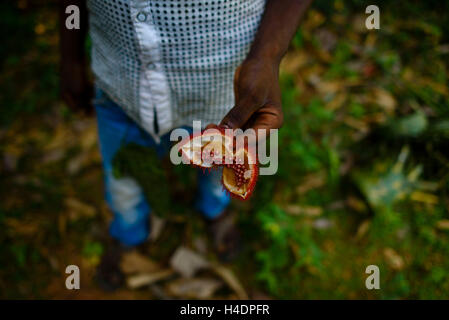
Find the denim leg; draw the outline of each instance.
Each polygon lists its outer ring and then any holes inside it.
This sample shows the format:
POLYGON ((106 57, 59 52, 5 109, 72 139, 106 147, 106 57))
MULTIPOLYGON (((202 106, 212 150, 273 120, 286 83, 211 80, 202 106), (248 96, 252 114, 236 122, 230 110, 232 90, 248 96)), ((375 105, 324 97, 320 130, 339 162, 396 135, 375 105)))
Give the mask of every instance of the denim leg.
POLYGON ((209 219, 213 219, 219 216, 226 208, 230 202, 230 195, 225 191, 221 181, 222 168, 209 171, 208 170, 204 171, 200 169, 198 173, 199 192, 196 204, 197 209, 201 211, 204 216, 209 219))
MULTIPOLYGON (((221 181, 222 168, 209 171, 207 170, 198 169, 198 193, 195 205, 197 210, 199 210, 207 219, 213 219, 217 217, 226 209, 230 202, 230 197, 228 192, 224 188, 221 181)), ((193 129, 192 127, 183 126, 182 128, 188 130, 191 135, 193 129)))
MULTIPOLYGON (((97 89, 96 98, 94 105, 97 115, 100 151, 102 156, 105 178, 105 199, 114 215, 109 231, 111 235, 125 245, 136 245, 145 241, 149 233, 149 216, 151 209, 141 188, 135 180, 129 177, 117 179, 113 175, 112 161, 117 151, 123 146, 130 143, 135 143, 143 146, 155 148, 159 156, 164 154, 170 149, 169 133, 161 138, 159 145, 131 119, 123 112, 121 108, 109 99, 102 91, 97 89)), ((221 170, 212 170, 211 172, 199 170, 198 178, 199 190, 196 206, 207 218, 212 219, 221 214, 230 202, 229 194, 223 189, 221 182, 221 170)))
POLYGON ((112 161, 114 156, 121 146, 125 145, 131 142, 150 147, 155 147, 157 143, 148 135, 142 134, 142 130, 113 102, 101 91, 97 90, 96 98, 94 103, 97 115, 99 140, 100 150, 102 157, 105 179, 105 199, 112 212, 114 217, 109 229, 110 235, 126 245, 132 246, 143 242, 147 239, 149 232, 149 219, 150 207, 146 200, 142 189, 134 179, 127 177, 117 179, 113 175, 112 161))

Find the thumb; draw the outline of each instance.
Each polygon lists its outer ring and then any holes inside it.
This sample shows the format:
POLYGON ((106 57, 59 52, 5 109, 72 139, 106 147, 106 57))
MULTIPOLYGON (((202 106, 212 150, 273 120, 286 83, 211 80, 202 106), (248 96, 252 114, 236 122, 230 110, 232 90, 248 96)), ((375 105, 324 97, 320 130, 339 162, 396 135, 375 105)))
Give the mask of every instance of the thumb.
POLYGON ((243 127, 243 126, 248 120, 251 116, 255 109, 256 108, 252 108, 252 104, 251 101, 241 101, 240 98, 242 98, 239 91, 239 84, 238 86, 240 75, 241 65, 236 68, 234 76, 234 93, 236 104, 226 115, 221 121, 220 126, 222 126, 234 129, 243 127))
POLYGON ((242 128, 257 108, 254 104, 247 101, 241 101, 229 111, 221 121, 220 126, 227 127, 233 129, 242 128))

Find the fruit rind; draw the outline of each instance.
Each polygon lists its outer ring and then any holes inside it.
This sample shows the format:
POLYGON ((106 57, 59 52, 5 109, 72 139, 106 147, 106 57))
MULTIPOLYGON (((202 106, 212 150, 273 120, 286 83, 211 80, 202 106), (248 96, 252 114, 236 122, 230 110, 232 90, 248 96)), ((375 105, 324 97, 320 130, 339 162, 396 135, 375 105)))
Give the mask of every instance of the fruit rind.
MULTIPOLYGON (((253 148, 246 146, 235 152, 232 149, 234 138, 226 134, 225 130, 221 128, 213 128, 217 131, 208 133, 206 129, 200 133, 193 134, 180 143, 178 149, 181 153, 183 162, 204 169, 213 169, 223 165, 222 183, 225 190, 234 198, 241 200, 247 200, 253 193, 257 180, 259 171, 258 166, 257 155, 253 148), (217 159, 223 155, 229 156, 234 159, 244 151, 244 156, 248 163, 245 162, 246 170, 242 175, 246 175, 249 170, 250 174, 249 179, 243 179, 244 183, 244 191, 241 190, 241 186, 237 186, 235 168, 227 167, 225 163, 206 162, 203 158, 204 153, 210 149, 203 150, 215 140, 207 142, 207 136, 216 136, 218 131, 222 139, 222 147, 221 154, 217 155, 217 159), (235 182, 236 186, 232 186, 232 183, 225 178, 231 173, 235 182), (195 148, 194 143, 199 142, 195 139, 201 139, 200 144, 197 144, 198 150, 191 150, 195 148), (195 151, 198 157, 195 158, 195 151), (203 142, 205 137, 206 143, 203 142)), ((211 150, 214 151, 217 146, 212 146, 211 150)), ((239 180, 241 184, 242 176, 239 176, 239 180)), ((241 166, 236 170, 243 170, 241 166)))

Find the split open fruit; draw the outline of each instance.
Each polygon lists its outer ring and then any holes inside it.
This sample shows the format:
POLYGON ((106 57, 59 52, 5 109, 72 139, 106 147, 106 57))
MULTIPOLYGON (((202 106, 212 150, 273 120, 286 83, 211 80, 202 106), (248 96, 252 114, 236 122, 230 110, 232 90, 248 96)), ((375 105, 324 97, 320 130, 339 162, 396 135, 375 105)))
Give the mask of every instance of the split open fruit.
POLYGON ((258 167, 256 153, 253 149, 246 144, 236 148, 234 144, 235 140, 234 137, 223 130, 213 129, 215 130, 205 130, 201 134, 193 135, 180 143, 179 148, 184 161, 183 162, 205 169, 211 169, 223 167, 222 182, 226 190, 234 197, 243 200, 248 199, 252 193, 255 187, 258 175, 258 167))

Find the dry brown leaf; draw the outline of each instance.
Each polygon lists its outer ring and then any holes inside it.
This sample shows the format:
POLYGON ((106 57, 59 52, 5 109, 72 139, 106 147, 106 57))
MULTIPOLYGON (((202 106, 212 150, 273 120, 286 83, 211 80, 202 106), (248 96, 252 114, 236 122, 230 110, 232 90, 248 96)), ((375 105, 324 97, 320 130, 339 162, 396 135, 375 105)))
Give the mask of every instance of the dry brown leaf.
POLYGON ((365 123, 371 123, 380 124, 385 123, 388 119, 385 113, 381 112, 376 112, 378 113, 373 113, 365 116, 362 118, 365 123))
POLYGON ((316 206, 303 206, 292 204, 291 205, 287 205, 283 208, 288 214, 295 215, 303 215, 311 217, 317 217, 321 215, 323 211, 324 210, 320 207, 316 206))
POLYGON ((325 172, 321 171, 319 172, 310 174, 304 177, 303 180, 300 185, 296 188, 296 193, 297 191, 298 195, 302 195, 311 190, 322 187, 326 182, 326 177, 325 172))
POLYGON ((170 266, 184 277, 188 278, 192 277, 198 271, 202 269, 208 268, 210 264, 203 256, 197 253, 190 249, 181 246, 175 251, 170 260, 170 266))
POLYGON ((309 59, 307 54, 301 51, 297 52, 291 52, 287 54, 286 55, 282 61, 280 67, 280 71, 283 73, 292 74, 296 74, 299 70, 301 68, 305 65, 306 65, 309 59))
POLYGON ((12 233, 15 235, 31 236, 35 235, 38 231, 40 227, 40 224, 35 221, 28 221, 20 220, 12 218, 6 218, 5 221, 6 226, 11 229, 12 233))
POLYGON ((50 151, 45 153, 42 158, 42 162, 43 164, 47 164, 60 161, 65 155, 65 150, 61 149, 54 149, 50 151))
POLYGON ((124 274, 142 273, 152 273, 160 270, 160 266, 156 263, 143 255, 139 253, 135 250, 123 254, 120 264, 120 268, 124 274))
POLYGON ((399 271, 403 269, 405 264, 403 259, 394 249, 390 248, 385 248, 383 253, 386 259, 386 261, 391 268, 397 271, 399 271))
POLYGON ((367 133, 369 130, 369 128, 366 123, 353 117, 349 116, 345 116, 343 120, 344 123, 349 126, 363 133, 367 133))
POLYGON ((84 130, 83 131, 80 138, 79 137, 80 144, 83 150, 89 150, 97 145, 97 130, 95 125, 92 123, 89 127, 84 130))
POLYGON ((302 24, 302 27, 309 30, 317 27, 323 23, 325 23, 324 22, 326 18, 323 14, 318 11, 313 9, 309 9, 305 20, 302 24))
POLYGON ((388 114, 392 114, 396 108, 397 104, 395 97, 388 91, 382 88, 374 88, 372 92, 372 94, 371 101, 376 104, 382 107, 387 113, 388 114))
POLYGON ((321 218, 313 221, 313 226, 315 229, 322 230, 326 230, 331 228, 334 226, 334 222, 332 220, 325 218, 321 218))
POLYGON ((330 30, 326 28, 320 28, 315 34, 316 37, 320 46, 323 50, 327 52, 332 51, 337 43, 338 40, 336 34, 330 30))
POLYGON ((66 208, 68 211, 68 215, 71 221, 74 221, 80 218, 90 218, 95 216, 96 214, 96 208, 79 200, 75 198, 69 197, 67 198, 66 198, 64 203, 65 203, 66 208))
POLYGON ((441 230, 449 230, 449 219, 442 219, 444 220, 440 220, 436 223, 436 227, 441 230))
POLYGON ((247 300, 248 299, 248 295, 243 287, 240 282, 231 270, 221 265, 216 264, 212 266, 212 270, 219 276, 220 276, 227 285, 235 292, 239 299, 243 300, 247 300))
POLYGON ((320 81, 315 84, 315 85, 318 91, 322 94, 336 94, 337 92, 341 92, 343 89, 344 85, 342 82, 338 81, 320 81))
POLYGON ((75 156, 75 157, 71 158, 67 164, 66 170, 70 175, 74 175, 78 173, 83 168, 90 164, 90 160, 89 153, 85 152, 82 152, 75 156))
POLYGON ((315 52, 316 57, 322 62, 327 63, 331 63, 332 61, 332 54, 327 51, 319 49, 318 48, 315 52))
POLYGON ((342 93, 337 93, 335 97, 328 102, 325 107, 329 110, 334 110, 338 109, 343 106, 343 105, 346 101, 347 97, 347 93, 345 92, 340 92, 342 93))
POLYGON ((371 221, 369 220, 365 220, 358 226, 357 231, 355 236, 355 240, 357 241, 363 238, 367 233, 368 232, 371 225, 371 221))
POLYGON ((223 282, 216 279, 210 278, 195 278, 189 279, 181 278, 167 284, 167 289, 168 293, 174 296, 183 298, 194 299, 208 299, 212 298, 213 294, 223 285, 223 282))
POLYGON ((348 197, 346 200, 346 205, 353 210, 358 212, 362 212, 366 211, 367 208, 365 203, 360 199, 356 197, 352 196, 348 196, 348 197))
POLYGON ((130 289, 135 289, 152 284, 156 282, 161 280, 166 279, 174 275, 174 271, 170 269, 165 269, 167 270, 163 270, 151 273, 146 273, 129 276, 126 281, 127 285, 130 289))
POLYGON ((207 254, 208 251, 207 246, 207 242, 205 238, 203 237, 196 237, 193 241, 193 245, 196 251, 197 251, 201 254, 207 254))
MULTIPOLYGON (((362 14, 358 14, 354 16, 352 23, 352 30, 359 33, 366 33, 367 31, 367 29, 365 25, 366 16, 365 16, 362 14)), ((347 21, 346 22, 347 24, 347 21)))
POLYGON ((321 82, 321 76, 325 71, 326 70, 322 65, 318 64, 311 64, 313 65, 308 65, 304 67, 301 71, 301 75, 303 79, 304 79, 311 84, 311 85, 316 86, 321 82))
POLYGON ((369 32, 366 37, 364 46, 367 48, 374 48, 377 41, 377 34, 373 32, 369 32))
POLYGON ((151 224, 150 222, 151 229, 149 239, 150 241, 154 242, 158 239, 162 232, 165 225, 165 220, 159 217, 155 214, 152 214, 150 220, 151 218, 151 224))
POLYGON ((429 87, 434 91, 442 95, 447 96, 449 95, 449 90, 445 84, 440 83, 436 82, 429 78, 423 77, 421 78, 415 79, 415 80, 414 84, 420 86, 425 87, 429 87))
POLYGON ((51 138, 50 142, 45 145, 44 146, 44 150, 62 149, 66 149, 72 146, 73 144, 76 140, 73 136, 73 132, 66 126, 61 124, 56 128, 52 135, 52 140, 51 138))
POLYGON ((419 191, 415 191, 411 193, 410 198, 415 201, 422 202, 430 204, 436 204, 439 202, 439 198, 436 196, 432 194, 419 191))

